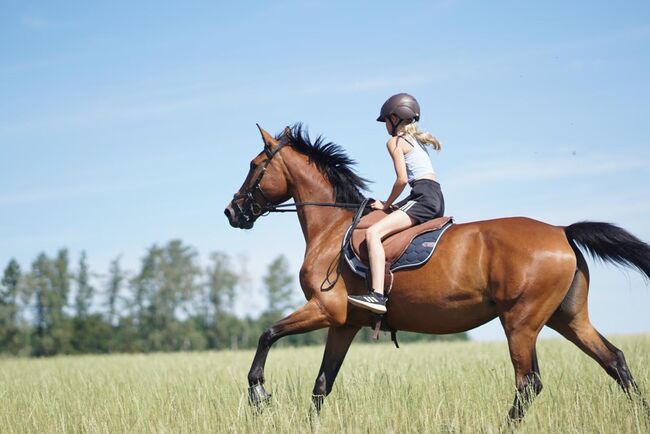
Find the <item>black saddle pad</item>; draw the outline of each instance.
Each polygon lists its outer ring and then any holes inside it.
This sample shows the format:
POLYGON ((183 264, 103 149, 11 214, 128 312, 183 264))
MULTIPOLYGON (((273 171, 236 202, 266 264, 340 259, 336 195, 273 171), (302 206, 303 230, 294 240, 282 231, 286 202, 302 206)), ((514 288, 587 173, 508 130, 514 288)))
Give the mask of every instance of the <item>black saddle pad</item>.
MULTIPOLYGON (((390 271, 393 272, 404 269, 417 267, 422 265, 430 259, 434 252, 439 240, 445 231, 454 223, 451 220, 439 229, 423 233, 416 236, 404 252, 390 267, 390 271)), ((365 278, 370 268, 360 260, 354 253, 350 243, 344 247, 344 258, 354 273, 361 277, 365 278)))

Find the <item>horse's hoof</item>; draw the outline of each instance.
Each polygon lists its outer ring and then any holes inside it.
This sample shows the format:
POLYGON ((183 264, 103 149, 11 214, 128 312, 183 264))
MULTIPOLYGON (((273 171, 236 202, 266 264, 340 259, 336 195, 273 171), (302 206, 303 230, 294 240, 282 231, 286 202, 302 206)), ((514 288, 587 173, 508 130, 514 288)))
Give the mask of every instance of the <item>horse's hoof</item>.
POLYGON ((248 388, 248 394, 249 404, 259 409, 264 405, 269 402, 271 398, 271 394, 266 391, 264 387, 260 382, 248 388))
POLYGON ((312 399, 313 407, 316 413, 316 415, 319 415, 323 404, 325 396, 323 395, 312 395, 312 399))

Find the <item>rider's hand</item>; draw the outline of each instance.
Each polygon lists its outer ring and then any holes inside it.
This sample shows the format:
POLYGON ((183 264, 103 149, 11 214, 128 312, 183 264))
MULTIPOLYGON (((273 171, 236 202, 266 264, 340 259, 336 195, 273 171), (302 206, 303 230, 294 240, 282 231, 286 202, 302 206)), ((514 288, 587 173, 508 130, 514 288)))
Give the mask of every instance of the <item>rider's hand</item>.
POLYGON ((371 208, 375 210, 385 210, 384 203, 378 200, 376 200, 371 204, 371 208))

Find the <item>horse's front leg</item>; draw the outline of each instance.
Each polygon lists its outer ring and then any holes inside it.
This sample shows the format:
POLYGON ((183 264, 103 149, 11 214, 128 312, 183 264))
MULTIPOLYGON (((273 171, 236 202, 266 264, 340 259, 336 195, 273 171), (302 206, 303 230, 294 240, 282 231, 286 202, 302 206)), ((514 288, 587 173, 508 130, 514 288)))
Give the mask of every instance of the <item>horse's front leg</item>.
POLYGON ((349 348, 355 336, 360 329, 359 326, 346 325, 338 327, 331 327, 329 330, 324 354, 320 370, 315 382, 312 399, 316 411, 320 412, 324 399, 331 392, 334 382, 349 348))
POLYGON ((249 389, 249 401, 251 405, 257 406, 266 401, 270 398, 270 394, 264 389, 264 368, 267 356, 271 346, 279 339, 285 336, 304 333, 327 327, 332 325, 330 319, 325 313, 316 299, 312 298, 309 302, 288 316, 277 322, 263 332, 259 340, 257 350, 251 367, 248 375, 249 389))

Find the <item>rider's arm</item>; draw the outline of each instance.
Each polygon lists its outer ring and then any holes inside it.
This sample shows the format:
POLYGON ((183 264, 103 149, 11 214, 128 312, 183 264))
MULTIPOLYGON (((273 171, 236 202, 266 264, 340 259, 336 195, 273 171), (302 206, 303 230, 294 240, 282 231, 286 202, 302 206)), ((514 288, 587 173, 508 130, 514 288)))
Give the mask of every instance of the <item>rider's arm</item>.
POLYGON ((396 174, 397 177, 390 194, 384 205, 385 208, 389 208, 402 192, 407 184, 407 177, 406 166, 403 152, 399 146, 398 143, 397 137, 391 137, 386 144, 389 153, 393 161, 396 174))

